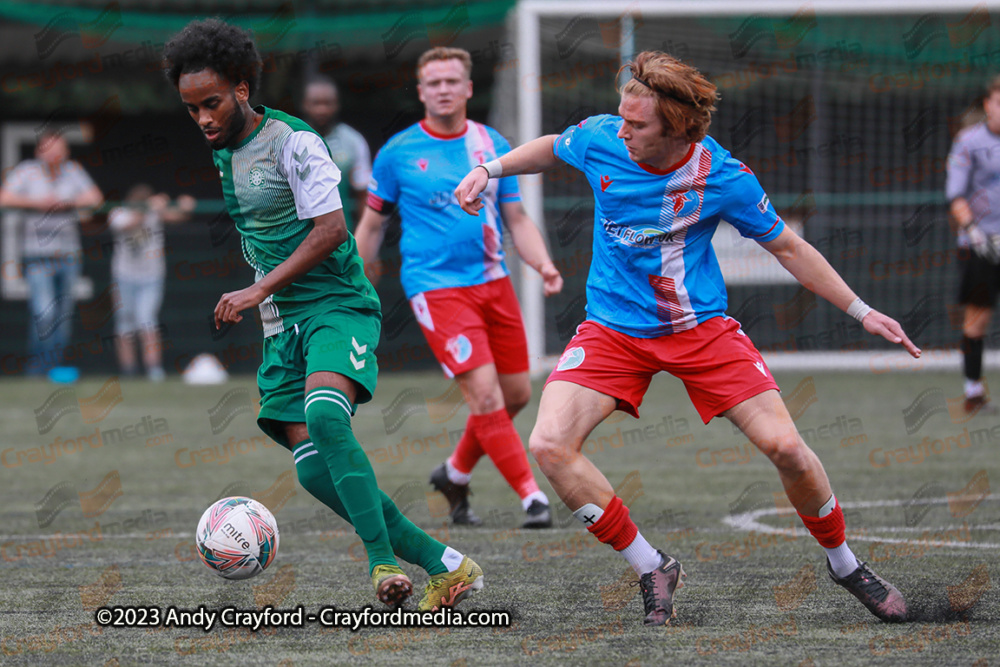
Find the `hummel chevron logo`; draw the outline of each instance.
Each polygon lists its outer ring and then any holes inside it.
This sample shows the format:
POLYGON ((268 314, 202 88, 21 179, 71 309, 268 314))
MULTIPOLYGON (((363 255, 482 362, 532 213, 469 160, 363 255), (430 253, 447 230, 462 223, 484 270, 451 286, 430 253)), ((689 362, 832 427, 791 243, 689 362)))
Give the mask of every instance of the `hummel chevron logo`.
POLYGON ((364 354, 367 349, 367 345, 359 345, 355 338, 352 335, 352 344, 356 352, 360 355, 364 354))
MULTIPOLYGON (((305 158, 308 157, 308 149, 304 148, 300 154, 293 151, 293 157, 298 164, 302 164, 305 158)), ((300 181, 301 180, 305 180, 311 172, 311 165, 302 170, 296 169, 296 173, 300 181)))
POLYGON ((363 359, 359 361, 355 356, 353 351, 349 353, 351 362, 354 366, 355 370, 359 370, 363 368, 367 362, 363 359))
POLYGON ((613 180, 610 177, 601 175, 601 186, 602 192, 606 191, 608 187, 612 184, 613 180))

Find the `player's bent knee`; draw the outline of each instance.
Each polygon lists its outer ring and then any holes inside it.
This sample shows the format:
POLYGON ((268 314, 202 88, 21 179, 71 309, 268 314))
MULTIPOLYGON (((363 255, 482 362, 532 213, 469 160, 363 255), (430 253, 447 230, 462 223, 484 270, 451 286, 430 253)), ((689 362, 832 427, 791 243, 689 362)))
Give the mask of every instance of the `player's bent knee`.
POLYGON ((789 471, 801 471, 808 468, 809 450, 803 441, 796 435, 776 437, 765 446, 760 448, 778 469, 789 471))
POLYGON ((309 435, 317 447, 334 447, 339 449, 353 443, 350 417, 342 406, 336 403, 325 401, 315 401, 306 409, 306 425, 309 435))
POLYGON ((536 426, 529 438, 529 451, 544 471, 548 467, 566 463, 574 452, 567 443, 560 442, 545 429, 536 426))
POLYGON ((497 395, 492 392, 481 395, 474 395, 471 397, 470 408, 475 414, 489 414, 505 408, 502 396, 497 395))

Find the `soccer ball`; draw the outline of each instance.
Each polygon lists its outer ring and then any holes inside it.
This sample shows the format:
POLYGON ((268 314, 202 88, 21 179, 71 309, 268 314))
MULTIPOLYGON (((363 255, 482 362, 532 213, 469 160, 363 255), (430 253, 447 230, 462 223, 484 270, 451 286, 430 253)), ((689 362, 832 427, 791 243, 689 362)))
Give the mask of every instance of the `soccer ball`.
POLYGON ((196 542, 199 555, 204 563, 217 574, 227 579, 237 580, 250 578, 260 573, 274 560, 279 545, 279 533, 276 521, 271 512, 260 502, 246 497, 228 497, 217 501, 204 512, 197 527, 196 542))

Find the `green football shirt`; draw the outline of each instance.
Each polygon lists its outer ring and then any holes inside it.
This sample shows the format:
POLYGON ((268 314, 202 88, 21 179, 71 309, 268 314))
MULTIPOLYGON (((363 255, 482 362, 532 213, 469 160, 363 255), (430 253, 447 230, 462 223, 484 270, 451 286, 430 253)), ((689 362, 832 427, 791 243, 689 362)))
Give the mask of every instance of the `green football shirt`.
MULTIPOLYGON (((213 152, 213 160, 219 170, 227 209, 241 235, 244 257, 260 279, 291 256, 313 227, 313 218, 342 208, 338 187, 340 174, 322 137, 301 120, 280 111, 256 106, 263 117, 257 128, 238 145, 213 152)), ((259 305, 265 337, 288 330, 304 319, 345 308, 372 311, 380 316, 380 304, 377 294, 365 275, 353 236, 349 232, 347 240, 322 262, 259 305)))

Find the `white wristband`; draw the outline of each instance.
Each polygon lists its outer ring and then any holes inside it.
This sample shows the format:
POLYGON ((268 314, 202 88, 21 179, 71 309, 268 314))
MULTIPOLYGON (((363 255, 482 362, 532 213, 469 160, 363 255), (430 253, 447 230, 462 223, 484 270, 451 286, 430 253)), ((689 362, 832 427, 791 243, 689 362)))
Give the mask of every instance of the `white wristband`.
POLYGON ((498 178, 502 176, 503 170, 499 158, 476 166, 483 168, 487 173, 489 178, 498 178))
POLYGON ((860 322, 870 313, 873 309, 864 302, 858 297, 847 308, 846 313, 860 322))

